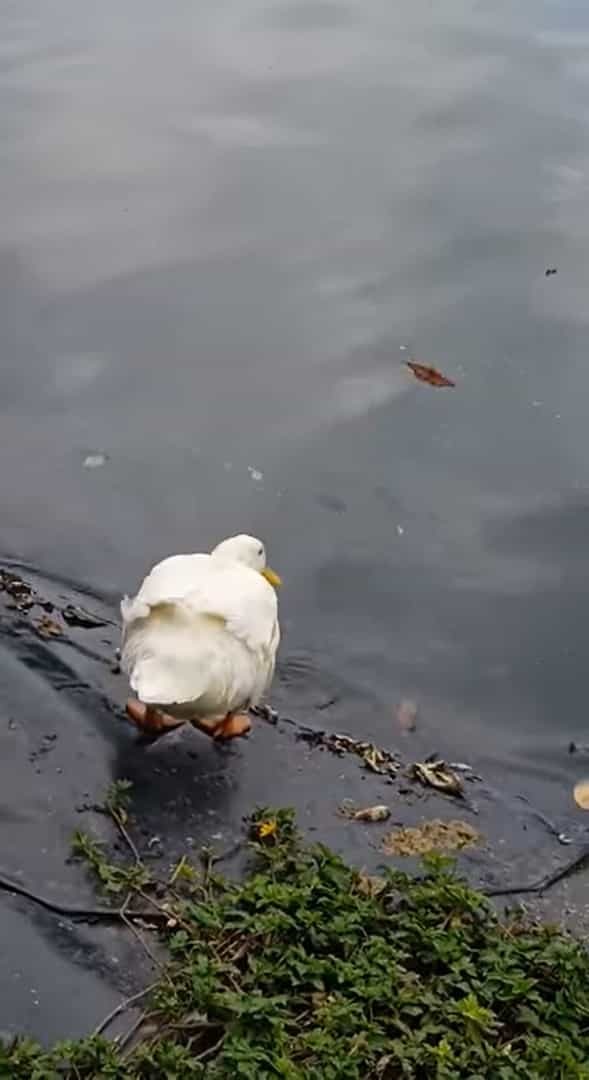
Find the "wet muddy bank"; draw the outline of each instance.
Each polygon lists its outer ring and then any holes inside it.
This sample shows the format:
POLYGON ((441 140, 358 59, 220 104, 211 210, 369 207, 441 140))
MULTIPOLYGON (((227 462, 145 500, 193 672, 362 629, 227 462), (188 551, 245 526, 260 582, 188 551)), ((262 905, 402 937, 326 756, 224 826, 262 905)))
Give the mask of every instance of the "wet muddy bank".
MULTIPOLYGON (((204 847, 225 855, 223 870, 239 874, 244 865, 243 820, 256 805, 292 806, 306 835, 323 841, 353 864, 375 874, 383 864, 417 868, 424 842, 457 839, 452 852, 471 885, 492 892, 534 882, 564 867, 585 849, 585 831, 577 813, 557 822, 507 784, 501 788, 477 772, 476 762, 448 762, 417 755, 412 736, 392 738, 389 748, 376 745, 329 726, 329 708, 310 710, 296 701, 288 681, 277 678, 272 711, 256 718, 250 738, 221 748, 191 729, 176 732, 150 745, 139 740, 121 710, 127 689, 114 661, 118 638, 115 610, 106 602, 32 572, 5 565, 0 602, 0 819, 3 825, 0 870, 5 878, 64 907, 97 905, 94 891, 81 867, 71 860, 71 838, 76 829, 88 830, 116 845, 111 823, 96 808, 112 780, 125 778, 132 783, 134 835, 142 857, 165 869, 204 847), (375 820, 362 820, 362 810, 382 806, 388 810, 375 820), (47 633, 45 618, 52 619, 53 633, 47 633)), ((141 988, 150 977, 150 963, 125 926, 82 921, 45 909, 4 889, 0 895, 0 912, 7 948, 0 980, 4 1031, 25 1030, 45 1041, 86 1032, 123 996, 141 988), (64 990, 55 995, 56 980, 64 990)), ((497 904, 522 902, 533 915, 560 922, 582 935, 589 925, 586 895, 587 872, 580 868, 543 894, 498 896, 497 904)))

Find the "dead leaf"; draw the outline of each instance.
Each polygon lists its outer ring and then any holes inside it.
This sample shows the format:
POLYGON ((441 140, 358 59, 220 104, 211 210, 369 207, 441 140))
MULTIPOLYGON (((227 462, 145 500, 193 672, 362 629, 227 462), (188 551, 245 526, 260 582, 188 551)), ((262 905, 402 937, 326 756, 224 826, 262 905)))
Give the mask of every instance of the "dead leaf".
POLYGON ((31 586, 18 575, 6 570, 0 570, 0 590, 6 593, 11 599, 7 606, 22 612, 28 611, 32 608, 36 601, 34 591, 31 586))
POLYGON ((391 812, 389 807, 385 805, 378 805, 355 809, 353 803, 344 800, 340 808, 341 815, 355 821, 364 822, 378 822, 387 820, 391 812))
POLYGON ((396 716, 397 722, 400 729, 405 735, 415 731, 417 725, 418 709, 417 704, 413 701, 409 699, 403 699, 397 707, 396 716))
POLYGON ((369 807, 358 809, 354 814, 354 820, 362 822, 379 822, 387 820, 390 816, 391 811, 389 807, 385 805, 377 805, 369 807))
POLYGON ((357 874, 355 883, 357 891, 362 895, 370 897, 376 897, 386 888, 387 884, 385 878, 375 875, 369 875, 363 870, 357 874))
POLYGON ((80 607, 68 603, 62 610, 62 615, 64 619, 69 625, 87 628, 99 628, 108 625, 106 621, 80 607))
POLYGON ((375 1073, 377 1080, 383 1080, 387 1071, 397 1060, 396 1056, 391 1054, 392 1055, 385 1055, 378 1060, 376 1064, 376 1071, 375 1073))
POLYGON ((365 765, 372 771, 376 773, 382 773, 383 758, 378 749, 372 746, 367 749, 362 755, 365 765))
POLYGON ((585 779, 580 781, 575 785, 573 794, 575 801, 580 808, 585 810, 589 810, 589 780, 585 779))
POLYGON ((442 761, 434 761, 432 762, 416 762, 410 768, 411 774, 423 784, 448 794, 463 797, 464 793, 462 782, 456 774, 442 761))
POLYGON ((396 776, 400 768, 400 764, 391 751, 377 747, 371 743, 354 739, 350 736, 341 734, 334 734, 323 731, 301 730, 297 735, 298 739, 306 742, 311 746, 324 748, 340 756, 349 753, 357 755, 369 770, 380 775, 396 776))
POLYGON ((446 822, 438 819, 434 819, 414 827, 400 827, 383 837, 381 849, 384 854, 406 856, 423 855, 433 851, 442 851, 458 850, 475 845, 481 838, 480 834, 467 822, 456 820, 446 822))
POLYGON ((46 640, 63 636, 63 628, 47 615, 43 615, 39 620, 34 623, 35 628, 40 637, 46 640))
POLYGON ((33 590, 29 584, 23 580, 20 576, 5 570, 0 570, 0 591, 5 591, 13 597, 19 599, 30 596, 33 590))
POLYGON ((448 378, 432 366, 425 365, 412 360, 406 362, 406 365, 412 372, 417 379, 433 387, 439 388, 450 387, 454 388, 456 384, 454 381, 448 378))

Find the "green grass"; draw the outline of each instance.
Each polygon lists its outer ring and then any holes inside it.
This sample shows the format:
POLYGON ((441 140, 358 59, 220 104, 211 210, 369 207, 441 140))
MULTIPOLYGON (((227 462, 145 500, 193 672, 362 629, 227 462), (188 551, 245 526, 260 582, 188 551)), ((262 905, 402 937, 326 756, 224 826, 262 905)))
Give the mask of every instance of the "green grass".
MULTIPOLYGON (((445 860, 429 860, 419 881, 395 871, 380 879, 364 877, 323 846, 304 847, 289 812, 260 811, 253 820, 253 865, 247 880, 237 884, 191 870, 184 861, 167 897, 172 919, 164 932, 170 963, 147 1002, 137 1042, 123 1046, 92 1038, 46 1050, 21 1039, 0 1050, 1 1080, 361 1080, 459 1080, 535 1080, 589 1080, 589 964, 582 946, 552 929, 498 921, 483 897, 458 880, 445 860), (260 830, 271 817, 277 830, 260 830)), ((110 880, 94 847, 84 854, 106 889, 110 880)), ((141 880, 141 895, 151 887, 141 880)))

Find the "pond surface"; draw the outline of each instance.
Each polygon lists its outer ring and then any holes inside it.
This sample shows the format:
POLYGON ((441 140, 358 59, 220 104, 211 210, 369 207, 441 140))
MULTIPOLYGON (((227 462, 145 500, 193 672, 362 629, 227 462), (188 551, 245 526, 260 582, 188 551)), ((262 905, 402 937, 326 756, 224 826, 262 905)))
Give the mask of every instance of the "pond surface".
POLYGON ((588 641, 589 401, 589 9, 581 2, 449 0, 445 3, 323 0, 191 2, 5 2, 0 15, 0 313, 2 340, 0 415, 1 550, 111 596, 134 587, 150 563, 171 552, 206 548, 233 531, 261 534, 284 581, 282 691, 311 710, 333 703, 334 720, 383 743, 395 739, 394 706, 403 697, 418 701, 423 748, 472 761, 551 807, 568 811, 579 762, 567 754, 568 741, 585 738, 588 641), (456 379, 457 389, 436 390, 415 381, 403 364, 412 355, 456 379))

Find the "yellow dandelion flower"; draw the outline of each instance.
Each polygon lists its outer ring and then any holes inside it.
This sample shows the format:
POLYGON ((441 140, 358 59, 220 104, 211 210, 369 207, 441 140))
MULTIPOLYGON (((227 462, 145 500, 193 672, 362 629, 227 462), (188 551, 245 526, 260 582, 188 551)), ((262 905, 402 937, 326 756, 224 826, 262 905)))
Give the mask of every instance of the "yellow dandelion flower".
POLYGON ((275 835, 277 831, 277 822, 274 820, 269 820, 259 823, 258 828, 258 835, 261 840, 275 835))

